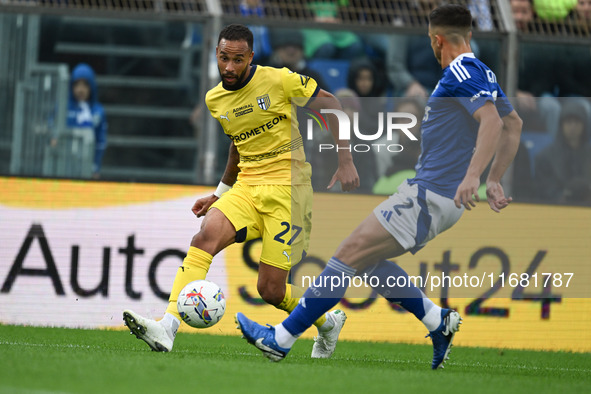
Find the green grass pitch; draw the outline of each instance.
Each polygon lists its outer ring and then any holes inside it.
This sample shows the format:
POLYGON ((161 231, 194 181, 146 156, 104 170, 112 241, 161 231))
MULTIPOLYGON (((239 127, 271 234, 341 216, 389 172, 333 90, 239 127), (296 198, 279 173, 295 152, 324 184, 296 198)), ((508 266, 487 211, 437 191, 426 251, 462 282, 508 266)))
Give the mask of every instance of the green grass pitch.
POLYGON ((282 393, 477 393, 572 393, 591 392, 591 354, 505 350, 455 347, 444 370, 430 371, 431 349, 429 345, 416 345, 350 342, 340 342, 332 360, 313 360, 309 357, 312 345, 310 340, 299 340, 286 360, 280 363, 271 363, 239 337, 179 333, 172 353, 150 352, 148 347, 126 331, 85 330, 12 326, 0 326, 0 393, 282 393))

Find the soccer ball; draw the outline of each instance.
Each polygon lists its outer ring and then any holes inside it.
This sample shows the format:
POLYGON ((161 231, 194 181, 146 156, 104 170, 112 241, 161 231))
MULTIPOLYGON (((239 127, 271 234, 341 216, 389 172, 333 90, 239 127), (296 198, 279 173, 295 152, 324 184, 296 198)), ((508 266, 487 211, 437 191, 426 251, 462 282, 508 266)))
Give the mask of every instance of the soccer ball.
POLYGON ((183 321, 192 327, 197 328, 208 328, 218 323, 225 313, 226 301, 223 293, 219 286, 212 282, 207 280, 198 280, 190 283, 183 288, 179 295, 177 302, 177 309, 183 321))

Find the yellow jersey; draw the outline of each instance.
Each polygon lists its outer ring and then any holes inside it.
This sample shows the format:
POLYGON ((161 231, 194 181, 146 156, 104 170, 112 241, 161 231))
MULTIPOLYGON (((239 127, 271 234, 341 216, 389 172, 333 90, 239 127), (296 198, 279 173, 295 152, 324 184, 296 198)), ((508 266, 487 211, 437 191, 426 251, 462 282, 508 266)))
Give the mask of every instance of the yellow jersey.
POLYGON ((295 73, 286 68, 277 68, 253 65, 250 74, 244 82, 235 89, 228 90, 220 83, 206 94, 205 102, 212 116, 219 121, 225 133, 234 143, 240 156, 238 181, 251 185, 285 185, 310 184, 311 168, 305 157, 302 138, 296 116, 292 116, 291 98, 298 97, 298 105, 303 104, 320 90, 315 80, 309 77, 295 73))

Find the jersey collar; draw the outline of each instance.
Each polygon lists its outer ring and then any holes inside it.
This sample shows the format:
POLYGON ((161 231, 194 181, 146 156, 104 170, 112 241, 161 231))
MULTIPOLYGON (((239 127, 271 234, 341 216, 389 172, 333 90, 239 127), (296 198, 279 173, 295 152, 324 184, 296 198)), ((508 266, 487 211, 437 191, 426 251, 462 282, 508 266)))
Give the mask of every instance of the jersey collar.
POLYGON ((227 87, 223 84, 222 80, 222 85, 225 90, 232 91, 236 91, 241 89, 245 86, 247 85, 254 75, 257 67, 257 65, 251 65, 251 70, 249 75, 248 76, 245 80, 245 81, 235 87, 227 87))
POLYGON ((475 57, 474 53, 470 52, 466 52, 468 53, 463 53, 457 56, 450 64, 459 61, 465 57, 471 58, 475 58, 475 57))

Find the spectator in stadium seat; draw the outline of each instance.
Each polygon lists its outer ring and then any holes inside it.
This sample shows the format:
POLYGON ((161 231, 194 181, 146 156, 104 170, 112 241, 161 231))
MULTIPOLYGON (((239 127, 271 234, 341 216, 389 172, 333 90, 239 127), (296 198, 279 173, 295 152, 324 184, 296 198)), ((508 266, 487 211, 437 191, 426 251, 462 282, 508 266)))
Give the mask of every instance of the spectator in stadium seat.
POLYGON ((275 29, 271 31, 271 43, 273 51, 269 61, 273 67, 286 67, 295 72, 313 78, 317 83, 319 87, 326 90, 326 85, 320 74, 308 67, 304 54, 304 39, 300 30, 294 29, 275 29))
MULTIPOLYGON (((269 30, 267 26, 259 25, 248 25, 254 36, 254 62, 258 64, 264 63, 268 59, 271 54, 272 50, 269 34, 269 30)), ((265 9, 263 0, 241 0, 239 7, 241 16, 252 17, 265 18, 265 9)))
MULTIPOLYGON (((360 59, 351 63, 347 79, 348 88, 355 92, 359 98, 360 108, 358 116, 358 122, 359 130, 364 134, 372 134, 377 132, 379 128, 379 112, 387 112, 388 108, 388 99, 385 95, 386 88, 386 84, 382 75, 370 60, 366 59, 360 59)), ((366 169, 370 169, 367 172, 367 181, 363 180, 360 190, 370 192, 375 182, 382 174, 377 166, 376 157, 376 153, 371 151, 356 160, 366 169)), ((374 143, 386 143, 386 140, 378 140, 374 143)), ((363 141, 358 141, 354 143, 367 143, 363 141)), ((385 132, 381 137, 386 138, 385 132)))
POLYGON ((525 32, 533 30, 534 14, 533 6, 530 0, 510 0, 511 8, 513 16, 517 29, 525 32))
POLYGON ((489 0, 471 0, 469 3, 469 8, 476 24, 477 28, 481 31, 490 31, 494 30, 494 23, 492 15, 491 8, 489 0))
MULTIPOLYGON (((386 69, 389 80, 395 90, 394 95, 399 96, 427 98, 441 77, 441 67, 433 57, 429 37, 421 35, 391 35, 388 50, 386 54, 386 69)), ((404 4, 407 8, 405 13, 392 23, 401 26, 427 26, 429 12, 438 5, 439 1, 433 0, 421 0, 421 1, 404 4)))
MULTIPOLYGON (((430 40, 426 35, 391 35, 386 57, 386 67, 388 79, 394 88, 394 96, 425 98, 429 96, 435 87, 441 76, 441 67, 433 57, 430 40)), ((442 2, 438 0, 420 0, 412 5, 408 5, 408 13, 395 20, 394 25, 405 26, 428 26, 428 13, 442 2)), ((479 49, 476 41, 472 40, 471 44, 474 54, 479 57, 479 49)))
MULTIPOLYGON (((98 101, 98 95, 94 71, 88 64, 80 63, 73 69, 70 80, 70 90, 66 125, 74 139, 63 143, 69 145, 69 150, 84 158, 83 152, 87 152, 92 161, 87 167, 92 170, 74 169, 72 175, 75 176, 99 178, 107 140, 107 124, 103 107, 98 101)), ((58 143, 63 145, 61 141, 65 136, 58 135, 51 141, 51 145, 55 147, 58 143)), ((83 162, 81 167, 86 167, 83 162)))
POLYGON ((576 6, 577 0, 533 0, 533 5, 535 12, 540 19, 546 21, 562 21, 569 14, 572 9, 576 6))
POLYGON ((572 32, 576 35, 580 35, 587 36, 591 31, 591 0, 578 0, 576 7, 575 7, 567 17, 568 25, 572 32))
MULTIPOLYGON (((390 39, 389 48, 386 58, 386 68, 388 77, 390 82, 394 88, 394 95, 400 97, 406 97, 427 98, 432 92, 440 78, 441 74, 441 67, 433 57, 430 41, 428 36, 418 35, 392 35, 390 39)), ((479 54, 479 49, 476 41, 472 39, 472 49, 477 57, 479 54)))
POLYGON ((560 130, 553 144, 544 150, 535 159, 535 179, 539 198, 547 202, 562 203, 580 203, 591 204, 591 146, 589 141, 587 117, 582 115, 586 110, 576 101, 569 101, 564 104, 560 121, 560 130))
POLYGON ((361 58, 351 63, 347 79, 348 87, 356 92, 359 97, 382 97, 386 89, 386 84, 380 72, 371 61, 365 58, 361 58))
POLYGON ((588 26, 585 24, 579 24, 575 9, 577 5, 577 0, 529 0, 533 2, 532 6, 533 14, 533 19, 535 23, 531 23, 527 28, 528 31, 537 32, 541 32, 552 35, 570 35, 575 34, 579 35, 583 32, 588 32, 588 26))
POLYGON ((412 36, 400 35, 392 35, 389 48, 386 59, 386 66, 389 79, 395 90, 395 95, 400 96, 426 98, 435 87, 441 75, 441 67, 433 57, 429 38, 426 36, 410 35, 412 36))
POLYGON ((584 21, 589 25, 591 24, 591 0, 578 0, 575 9, 575 11, 579 19, 579 20, 584 21))
MULTIPOLYGON (((348 60, 357 58, 365 54, 365 48, 359 36, 351 31, 342 31, 311 29, 302 30, 304 37, 305 58, 344 59, 348 60)), ((311 12, 313 16, 313 21, 321 23, 339 23, 341 19, 339 14, 341 5, 348 5, 348 0, 335 1, 331 0, 316 0, 308 2, 308 8, 311 12)))

